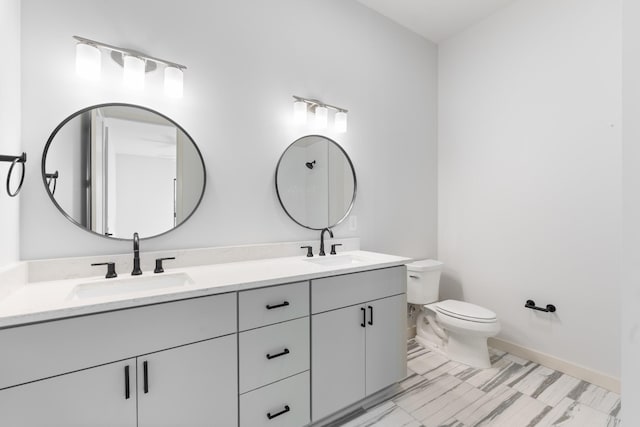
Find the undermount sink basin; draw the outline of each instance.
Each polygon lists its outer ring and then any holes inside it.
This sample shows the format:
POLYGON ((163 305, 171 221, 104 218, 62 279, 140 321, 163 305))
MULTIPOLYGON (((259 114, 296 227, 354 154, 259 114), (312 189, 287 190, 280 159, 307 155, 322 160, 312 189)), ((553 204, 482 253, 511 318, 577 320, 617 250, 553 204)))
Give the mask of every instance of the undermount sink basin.
POLYGON ((350 255, 328 255, 324 257, 315 258, 311 258, 305 259, 305 261, 316 264, 326 266, 342 266, 355 265, 360 264, 366 262, 366 260, 362 258, 356 256, 350 255))
POLYGON ((184 273, 178 273, 174 274, 166 274, 150 276, 140 276, 136 277, 107 279, 80 284, 74 287, 68 298, 73 300, 102 297, 109 297, 133 293, 183 287, 190 285, 194 283, 190 276, 184 273))

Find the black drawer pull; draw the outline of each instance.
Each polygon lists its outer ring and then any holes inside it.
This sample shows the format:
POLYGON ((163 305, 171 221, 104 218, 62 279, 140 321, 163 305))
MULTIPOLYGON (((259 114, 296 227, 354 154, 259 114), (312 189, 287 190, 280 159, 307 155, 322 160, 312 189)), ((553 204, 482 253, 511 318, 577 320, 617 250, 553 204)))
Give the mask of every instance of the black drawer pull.
POLYGON ((369 325, 373 325, 373 307, 369 305, 368 308, 370 311, 370 319, 368 323, 369 325))
POLYGON ((270 310, 273 309, 289 306, 290 305, 288 301, 284 301, 283 303, 275 305, 266 305, 266 309, 270 310))
POLYGON ((363 307, 361 307, 362 315, 362 320, 361 327, 366 327, 366 309, 363 307))
POLYGON ((270 360, 281 356, 289 354, 290 352, 286 347, 281 353, 275 354, 274 355, 268 354, 267 353, 266 358, 270 360))
POLYGON ((274 414, 268 413, 267 414, 267 418, 270 420, 286 413, 290 411, 290 407, 287 405, 285 405, 283 410, 274 414))
POLYGON ((143 382, 144 392, 146 395, 149 391, 148 372, 148 362, 144 360, 143 365, 143 382))
POLYGON ((130 397, 130 378, 129 367, 128 365, 124 367, 125 379, 125 399, 129 399, 130 397))

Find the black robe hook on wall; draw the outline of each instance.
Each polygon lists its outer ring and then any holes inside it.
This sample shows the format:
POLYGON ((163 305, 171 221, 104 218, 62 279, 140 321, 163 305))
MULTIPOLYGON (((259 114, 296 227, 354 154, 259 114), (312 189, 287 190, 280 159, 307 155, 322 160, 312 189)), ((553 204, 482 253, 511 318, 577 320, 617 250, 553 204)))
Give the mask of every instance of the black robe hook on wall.
POLYGON ((0 155, 0 162, 12 162, 8 172, 6 182, 6 188, 7 194, 11 197, 15 197, 20 191, 22 187, 24 181, 25 173, 25 165, 27 158, 25 151, 20 156, 16 156, 0 155), (10 186, 11 177, 14 169, 17 163, 20 163, 22 168, 20 181, 17 188, 14 192, 11 191, 10 186))

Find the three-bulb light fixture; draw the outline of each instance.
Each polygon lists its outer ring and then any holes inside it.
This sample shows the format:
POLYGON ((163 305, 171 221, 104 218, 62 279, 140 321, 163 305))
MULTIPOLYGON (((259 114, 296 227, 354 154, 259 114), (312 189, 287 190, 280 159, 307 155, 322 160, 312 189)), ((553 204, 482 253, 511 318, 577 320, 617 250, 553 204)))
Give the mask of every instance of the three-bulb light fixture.
POLYGON ((123 83, 125 87, 134 90, 143 90, 145 83, 145 73, 160 66, 164 66, 164 92, 168 97, 179 98, 183 97, 183 76, 186 66, 146 55, 127 49, 114 46, 77 36, 72 37, 78 41, 76 48, 76 72, 79 76, 91 80, 100 80, 102 50, 110 52, 112 58, 123 67, 123 83))
POLYGON ((326 129, 328 125, 328 118, 330 109, 335 111, 334 120, 334 130, 339 133, 343 133, 347 131, 347 116, 348 110, 324 103, 318 100, 305 98, 294 95, 293 114, 294 123, 299 125, 307 122, 309 110, 313 113, 313 126, 315 129, 322 130, 326 129))

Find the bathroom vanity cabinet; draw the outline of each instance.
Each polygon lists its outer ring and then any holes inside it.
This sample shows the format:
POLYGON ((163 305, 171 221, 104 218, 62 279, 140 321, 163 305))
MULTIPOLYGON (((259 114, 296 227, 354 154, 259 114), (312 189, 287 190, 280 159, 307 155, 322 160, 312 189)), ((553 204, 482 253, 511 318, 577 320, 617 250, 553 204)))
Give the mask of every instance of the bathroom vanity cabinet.
POLYGON ((0 424, 14 427, 59 426, 151 427, 186 425, 193 426, 258 427, 262 426, 297 427, 323 424, 327 417, 401 380, 406 373, 406 271, 404 266, 392 267, 143 306, 0 329, 0 424))
POLYGON ((175 426, 191 420, 190 425, 235 425, 237 421, 237 373, 236 294, 231 293, 73 318, 0 330, 0 388, 0 425, 20 427, 53 426, 175 426))
POLYGON ((405 271, 404 266, 355 274, 312 280, 312 371, 313 375, 312 390, 312 419, 319 420, 399 381, 406 375, 406 314, 405 271))

